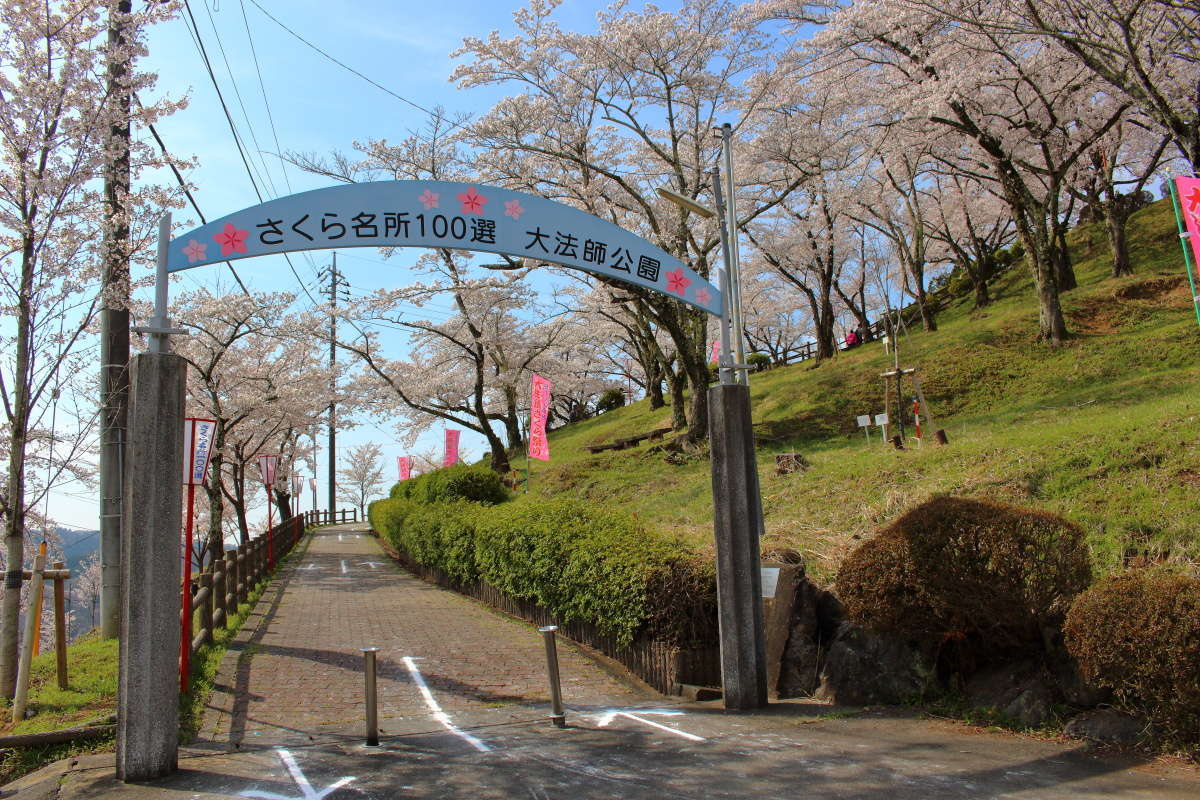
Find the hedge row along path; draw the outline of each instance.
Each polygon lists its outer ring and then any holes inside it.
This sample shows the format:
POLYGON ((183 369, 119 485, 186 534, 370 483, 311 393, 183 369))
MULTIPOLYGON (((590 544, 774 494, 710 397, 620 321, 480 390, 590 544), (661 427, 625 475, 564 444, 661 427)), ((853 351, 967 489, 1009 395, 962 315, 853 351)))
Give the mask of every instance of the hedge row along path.
POLYGON ((537 631, 399 571, 360 524, 321 528, 276 575, 223 662, 199 741, 181 750, 180 771, 158 782, 125 785, 114 781, 112 754, 63 761, 13 784, 17 798, 168 800, 175 798, 266 798, 270 800, 350 800, 354 798, 632 798, 636 800, 719 798, 867 798, 873 800, 1004 797, 1192 799, 1200 795, 1200 778, 1194 769, 1129 758, 1099 758, 1083 754, 1081 746, 972 731, 954 723, 921 720, 906 712, 834 708, 806 701, 786 701, 757 713, 725 714, 719 702, 689 703, 645 694, 619 681, 570 645, 559 644, 569 728, 550 726, 543 650, 537 631), (359 647, 379 646, 380 748, 362 746, 362 658, 359 647))

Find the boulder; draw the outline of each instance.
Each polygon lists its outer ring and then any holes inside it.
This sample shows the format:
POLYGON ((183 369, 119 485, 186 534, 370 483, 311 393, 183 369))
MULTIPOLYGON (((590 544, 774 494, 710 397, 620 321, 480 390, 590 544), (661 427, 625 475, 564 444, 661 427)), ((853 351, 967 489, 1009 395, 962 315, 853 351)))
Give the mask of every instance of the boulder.
POLYGON ((1028 661, 1018 661, 983 670, 971 677, 964 686, 964 693, 971 704, 978 707, 995 709, 1008 718, 1028 727, 1041 727, 1052 719, 1052 704, 1056 696, 1054 678, 1038 664, 1028 661))
POLYGON ((1064 735, 1074 738, 1106 743, 1123 744, 1133 744, 1142 739, 1150 725, 1144 718, 1114 709, 1109 708, 1087 711, 1072 718, 1064 728, 1064 735))
POLYGON ((901 703, 921 694, 925 691, 933 673, 931 666, 915 647, 901 640, 872 633, 848 622, 839 625, 822 666, 819 685, 814 693, 817 698, 840 704, 856 705, 901 703))

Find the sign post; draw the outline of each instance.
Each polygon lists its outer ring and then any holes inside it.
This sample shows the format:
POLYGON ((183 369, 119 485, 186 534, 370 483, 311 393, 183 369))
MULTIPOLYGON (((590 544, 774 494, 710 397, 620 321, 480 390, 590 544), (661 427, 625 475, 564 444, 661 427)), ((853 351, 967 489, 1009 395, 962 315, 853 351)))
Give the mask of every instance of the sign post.
POLYGON ((186 692, 190 673, 190 657, 192 633, 192 601, 191 584, 193 560, 194 520, 194 502, 195 486, 204 484, 217 420, 198 418, 184 418, 184 451, 185 456, 183 481, 187 488, 184 559, 183 557, 182 605, 183 611, 181 627, 180 658, 180 692, 186 692))
POLYGON ((857 425, 864 430, 864 432, 868 444, 870 443, 869 430, 871 423, 871 415, 859 415, 857 418, 857 425))
POLYGON ((263 455, 258 457, 258 467, 267 493, 268 527, 267 531, 268 545, 268 568, 274 569, 273 547, 273 497, 272 487, 274 486, 279 456, 275 455, 263 455))
POLYGON ((883 443, 887 441, 887 426, 889 423, 889 418, 887 412, 880 414, 876 414, 874 418, 874 424, 881 427, 881 435, 883 443))

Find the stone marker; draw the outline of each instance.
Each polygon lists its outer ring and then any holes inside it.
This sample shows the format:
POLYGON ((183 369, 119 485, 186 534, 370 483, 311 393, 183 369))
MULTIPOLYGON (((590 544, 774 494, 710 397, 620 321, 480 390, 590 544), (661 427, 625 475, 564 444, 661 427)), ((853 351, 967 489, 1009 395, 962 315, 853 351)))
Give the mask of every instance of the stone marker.
POLYGON ((764 707, 767 703, 767 676, 759 550, 760 534, 763 524, 750 411, 748 386, 740 385, 717 385, 709 389, 714 528, 717 556, 717 586, 724 704, 726 709, 746 710, 764 707))
POLYGON ((177 768, 181 591, 180 536, 182 517, 183 430, 185 363, 178 355, 146 352, 131 359, 131 382, 124 483, 123 507, 128 510, 122 525, 121 584, 122 588, 116 758, 117 777, 125 782, 147 780, 168 775, 177 768))

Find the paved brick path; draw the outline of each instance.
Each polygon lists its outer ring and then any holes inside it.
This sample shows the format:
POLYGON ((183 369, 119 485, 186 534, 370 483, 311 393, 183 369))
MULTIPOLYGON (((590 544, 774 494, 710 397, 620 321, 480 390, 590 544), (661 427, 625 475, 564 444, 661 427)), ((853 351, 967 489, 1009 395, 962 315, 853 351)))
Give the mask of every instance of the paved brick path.
MULTIPOLYGON (((322 528, 283 568, 258 603, 239 636, 226 654, 199 734, 203 743, 223 749, 301 743, 331 738, 361 739, 363 730, 363 647, 378 647, 380 728, 383 734, 445 733, 445 721, 439 721, 418 686, 414 666, 432 697, 456 727, 467 728, 531 720, 548 715, 549 692, 542 639, 535 629, 490 611, 476 602, 416 579, 389 560, 360 524, 322 528)), ((626 705, 647 698, 559 639, 559 655, 567 707, 581 709, 626 705)))

